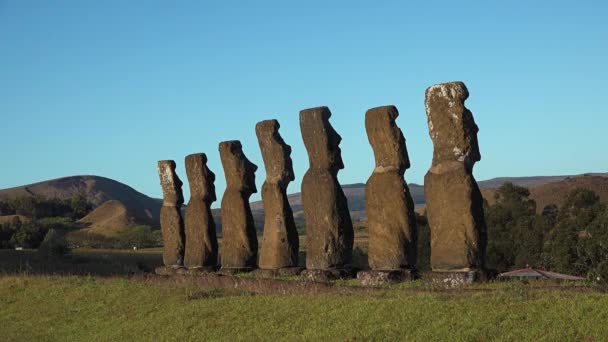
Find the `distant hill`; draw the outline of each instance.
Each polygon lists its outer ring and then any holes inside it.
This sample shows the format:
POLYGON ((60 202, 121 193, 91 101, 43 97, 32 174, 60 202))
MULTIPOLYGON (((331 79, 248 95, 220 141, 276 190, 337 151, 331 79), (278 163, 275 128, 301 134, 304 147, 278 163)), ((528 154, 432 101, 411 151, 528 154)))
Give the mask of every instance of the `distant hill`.
MULTIPOLYGON (((536 201, 537 208, 537 212, 541 212, 546 205, 553 204, 561 207, 567 194, 575 188, 582 188, 594 191, 600 198, 601 202, 608 203, 608 174, 587 174, 585 175, 568 177, 564 177, 559 180, 548 183, 528 186, 530 193, 530 198, 536 201)), ((483 189, 482 194, 490 203, 494 203, 494 197, 495 189, 483 189)))
POLYGON ((24 196, 41 196, 49 198, 70 198, 75 194, 84 193, 89 201, 96 207, 109 200, 113 200, 120 201, 136 222, 140 224, 146 224, 155 227, 159 227, 159 219, 161 200, 149 197, 122 183, 105 177, 86 175, 88 176, 74 176, 55 179, 22 186, 0 190, 0 198, 14 198, 24 196))
POLYGON ((516 185, 529 188, 529 187, 541 185, 561 181, 570 178, 585 176, 593 176, 608 177, 608 173, 584 173, 586 174, 574 175, 550 176, 542 176, 520 177, 500 177, 482 181, 478 182, 480 189, 487 189, 496 188, 500 186, 506 182, 510 182, 516 185))
MULTIPOLYGON (((159 214, 162 201, 145 195, 122 183, 107 178, 96 176, 72 176, 8 189, 0 190, 0 198, 40 195, 47 197, 69 198, 74 194, 81 192, 85 193, 89 201, 99 208, 82 220, 90 221, 91 227, 101 231, 113 232, 105 228, 122 225, 127 222, 131 224, 145 224, 159 228, 159 214), (99 206, 108 200, 115 200, 104 206, 99 206)), ((493 190, 505 182, 511 182, 517 185, 528 187, 531 192, 531 197, 537 201, 537 207, 540 211, 545 205, 550 203, 561 204, 566 194, 575 187, 587 188, 595 191, 603 201, 608 202, 608 172, 573 176, 504 177, 477 182, 485 198, 491 201, 493 197, 493 190)), ((344 192, 347 198, 353 221, 365 220, 365 183, 343 184, 344 192)), ((303 210, 300 192, 287 195, 297 224, 304 224, 303 210)), ((411 183, 409 188, 418 210, 423 210, 425 201, 423 185, 411 183)), ((264 214, 262 201, 251 202, 254 219, 259 230, 263 227, 264 214)), ((221 228, 220 209, 212 209, 219 230, 221 228)))
MULTIPOLYGON (((485 197, 492 197, 492 190, 507 182, 530 188, 534 199, 538 198, 538 206, 541 211, 545 203, 563 203, 556 197, 563 196, 578 184, 596 191, 602 199, 608 202, 608 189, 603 188, 603 181, 608 182, 608 173, 590 173, 581 175, 571 176, 566 175, 562 176, 505 177, 495 178, 477 182, 485 197), (599 178, 599 181, 589 182, 590 178, 599 178), (559 183, 544 188, 543 185, 555 183, 559 183), (584 181, 578 180, 585 177, 584 181), (566 181, 566 183, 559 182, 566 181)), ((365 183, 360 183, 343 185, 343 189, 346 196, 353 221, 365 220, 365 183)), ((410 182, 408 186, 418 212, 422 212, 425 205, 424 186, 410 182)), ((300 192, 288 195, 288 199, 292 207, 296 224, 304 224, 303 211, 300 192)), ((261 201, 250 203, 255 217, 262 219, 255 221, 263 225, 263 205, 261 201)))
MULTIPOLYGON (((363 219, 366 217, 365 210, 365 183, 343 184, 342 186, 344 193, 347 198, 349 208, 353 221, 358 221, 363 219)), ((294 213, 294 218, 297 224, 304 224, 303 208, 302 204, 301 193, 288 194, 288 199, 294 213)), ((424 204, 424 191, 423 186, 411 183, 409 186, 415 204, 424 204)), ((253 211, 255 217, 262 217, 261 221, 263 222, 263 205, 262 201, 251 202, 252 213, 253 211)))

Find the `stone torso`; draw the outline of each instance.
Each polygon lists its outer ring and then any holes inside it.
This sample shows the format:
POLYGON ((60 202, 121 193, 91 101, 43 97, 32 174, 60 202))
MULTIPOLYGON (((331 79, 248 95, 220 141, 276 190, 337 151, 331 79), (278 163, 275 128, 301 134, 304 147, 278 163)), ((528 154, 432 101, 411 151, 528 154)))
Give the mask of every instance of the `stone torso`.
POLYGON ((406 184, 402 176, 394 172, 386 172, 382 173, 373 173, 366 184, 366 210, 368 218, 367 226, 369 233, 369 267, 374 270, 391 270, 414 267, 416 262, 416 225, 414 211, 414 204, 406 184))
POLYGON ((257 263, 257 254, 258 246, 256 232, 252 214, 249 204, 249 196, 244 196, 241 192, 228 190, 224 195, 222 199, 222 239, 223 243, 221 253, 221 261, 222 267, 237 268, 255 267, 257 263))
POLYGON ((316 170, 310 170, 305 174, 302 184, 302 200, 305 213, 307 236, 307 253, 306 264, 308 269, 330 269, 340 267, 351 262, 354 237, 350 215, 345 196, 340 185, 330 172, 320 172, 316 170))
POLYGON ((298 265, 298 247, 299 243, 292 211, 287 199, 285 192, 278 184, 265 182, 262 188, 262 196, 264 204, 265 212, 264 239, 260 256, 260 268, 267 269, 274 269, 286 267, 294 267, 298 265))

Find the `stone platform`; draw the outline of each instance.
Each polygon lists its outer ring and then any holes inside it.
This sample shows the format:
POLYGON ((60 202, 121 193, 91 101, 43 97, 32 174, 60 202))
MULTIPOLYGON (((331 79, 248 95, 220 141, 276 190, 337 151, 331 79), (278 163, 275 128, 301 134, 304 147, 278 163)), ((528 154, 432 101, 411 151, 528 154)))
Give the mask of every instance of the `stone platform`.
POLYGON ((411 270, 388 270, 384 271, 378 270, 370 270, 366 271, 361 271, 357 273, 357 278, 363 286, 381 286, 387 284, 393 284, 406 281, 413 280, 417 277, 416 272, 411 270))
POLYGON ((198 275, 212 273, 216 272, 218 270, 217 267, 200 267, 190 268, 173 266, 169 267, 165 266, 155 268, 155 273, 158 275, 168 276, 175 275, 198 275))
POLYGON ((158 275, 169 276, 179 274, 178 271, 188 270, 187 269, 183 267, 173 266, 160 266, 155 269, 155 273, 158 275))
POLYGON ((217 274, 224 275, 233 275, 241 273, 248 273, 252 272, 256 269, 255 268, 249 267, 221 267, 217 272, 217 274))
POLYGON ((479 270, 470 270, 468 271, 435 271, 424 273, 422 278, 427 282, 440 285, 444 285, 450 287, 463 285, 486 281, 490 278, 487 273, 483 271, 479 270))
POLYGON ((285 267, 287 268, 273 269, 257 269, 252 272, 256 277, 263 278, 273 278, 281 276, 298 276, 304 271, 304 267, 285 267))
POLYGON ((345 279, 354 278, 356 275, 356 270, 351 268, 345 268, 341 269, 321 270, 312 270, 306 269, 301 273, 307 280, 317 282, 328 282, 340 279, 345 279))

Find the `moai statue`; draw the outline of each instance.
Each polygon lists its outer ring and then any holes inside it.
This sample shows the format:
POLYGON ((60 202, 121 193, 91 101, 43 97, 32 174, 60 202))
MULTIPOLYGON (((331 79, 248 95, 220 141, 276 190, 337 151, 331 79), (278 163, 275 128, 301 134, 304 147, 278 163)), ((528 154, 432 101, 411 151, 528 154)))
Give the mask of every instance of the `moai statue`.
POLYGON ((262 188, 262 197, 265 215, 264 233, 260 256, 259 267, 263 270, 274 270, 278 272, 290 269, 296 274, 298 270, 293 268, 298 267, 299 239, 290 205, 287 198, 286 191, 288 184, 294 180, 294 174, 291 157, 291 147, 286 144, 279 133, 279 124, 277 120, 268 120, 257 123, 256 132, 263 158, 266 171, 266 179, 262 188))
POLYGON ((368 139, 374 152, 375 160, 375 168, 366 185, 365 192, 366 207, 369 236, 369 265, 372 271, 368 272, 359 272, 358 277, 365 285, 375 285, 385 282, 391 282, 411 279, 415 269, 416 257, 417 229, 413 201, 404 178, 405 171, 410 167, 410 163, 405 143, 405 138, 395 121, 399 114, 397 108, 393 106, 384 106, 368 110, 365 117, 365 123, 368 139))
POLYGON ((218 243, 216 235, 216 228, 210 207, 213 202, 216 201, 216 196, 214 183, 215 179, 215 174, 206 166, 207 158, 205 154, 201 153, 188 155, 185 159, 186 171, 190 189, 190 199, 185 211, 185 226, 186 244, 184 265, 191 270, 202 270, 207 271, 214 270, 218 264, 218 243))
POLYGON ((184 202, 182 191, 182 183, 175 171, 176 165, 174 161, 170 160, 163 160, 158 162, 157 168, 163 193, 163 203, 161 208, 160 217, 161 228, 163 239, 163 262, 166 267, 157 269, 157 273, 170 273, 184 266, 184 225, 181 214, 181 207, 184 202))
POLYGON ((474 121, 472 113, 463 104, 470 94, 462 81, 433 85, 426 90, 425 103, 430 136, 434 146, 432 166, 425 176, 425 186, 426 208, 431 234, 431 265, 434 279, 444 283, 455 284, 473 281, 483 275, 486 241, 486 228, 484 217, 482 195, 472 174, 474 163, 481 159, 477 138, 478 128, 474 121))
POLYGON ((354 237, 353 228, 346 198, 337 178, 338 171, 344 167, 339 146, 341 138, 328 121, 332 112, 326 107, 319 107, 304 110, 300 112, 300 126, 303 139, 309 158, 309 168, 303 179, 302 186, 302 200, 306 222, 307 238, 306 274, 309 278, 323 280, 328 277, 346 276, 350 270, 354 237))
POLYGON ((257 261, 258 244, 254 222, 249 202, 251 194, 257 192, 255 181, 255 173, 257 166, 248 160, 242 150, 242 144, 238 141, 226 141, 219 144, 220 156, 225 175, 227 187, 221 202, 222 236, 221 264, 223 273, 231 273, 249 271, 256 267, 257 261))

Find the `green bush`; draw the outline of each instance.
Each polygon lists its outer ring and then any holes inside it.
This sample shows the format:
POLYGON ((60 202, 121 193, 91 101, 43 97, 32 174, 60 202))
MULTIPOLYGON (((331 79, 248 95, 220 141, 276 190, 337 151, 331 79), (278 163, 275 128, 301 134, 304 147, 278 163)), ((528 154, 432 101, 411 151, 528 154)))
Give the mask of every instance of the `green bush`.
POLYGON ((159 234, 153 231, 151 227, 144 225, 135 226, 129 227, 119 234, 116 238, 116 242, 115 247, 123 249, 135 247, 140 248, 160 246, 162 242, 158 240, 159 234))
POLYGON ((608 260, 606 260, 599 264, 597 268, 596 273, 598 276, 598 282, 604 289, 608 289, 608 260))
POLYGON ((63 256, 69 252, 67 244, 64 238, 54 229, 50 229, 45 236, 43 240, 38 249, 38 252, 47 256, 52 257, 59 257, 63 256))
POLYGON ((74 219, 80 219, 90 212, 93 208, 92 204, 87 201, 86 193, 74 194, 71 198, 66 199, 48 198, 41 196, 24 196, 9 200, 0 201, 0 213, 3 215, 16 214, 25 216, 34 219, 39 219, 49 217, 68 217, 74 219))
POLYGON ((69 234, 66 238, 69 244, 74 247, 96 248, 113 249, 111 248, 122 249, 130 249, 134 247, 140 248, 155 247, 162 246, 162 236, 160 230, 153 230, 151 227, 144 225, 128 227, 123 231, 115 236, 110 237, 85 231, 76 231, 69 234))
POLYGON ((47 229, 41 227, 34 222, 29 222, 27 223, 23 223, 12 235, 10 241, 11 246, 17 247, 32 248, 37 248, 43 240, 47 232, 47 229))
POLYGON ((73 218, 69 217, 46 217, 41 219, 35 220, 39 226, 48 230, 52 229, 59 230, 70 231, 79 229, 83 227, 83 224, 76 222, 73 218))
POLYGON ((564 205, 560 208, 556 225, 547 236, 543 254, 549 268, 558 272, 570 273, 584 275, 592 273, 603 261, 608 260, 608 214, 605 207, 600 201, 599 197, 592 191, 584 189, 574 189, 567 195, 564 205))
POLYGON ((66 240, 69 246, 73 248, 83 247, 86 248, 114 248, 117 243, 116 239, 111 237, 107 237, 103 235, 92 233, 85 231, 77 231, 70 233, 66 236, 66 240))

